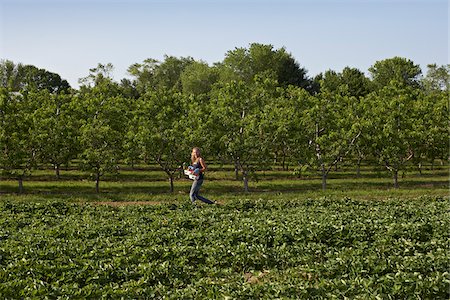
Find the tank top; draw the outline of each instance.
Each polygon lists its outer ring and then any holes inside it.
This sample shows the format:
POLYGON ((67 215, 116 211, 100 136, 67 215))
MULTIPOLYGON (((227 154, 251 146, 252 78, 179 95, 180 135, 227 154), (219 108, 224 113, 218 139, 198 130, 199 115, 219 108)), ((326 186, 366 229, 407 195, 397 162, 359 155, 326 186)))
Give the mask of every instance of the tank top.
MULTIPOLYGON (((203 168, 202 167, 199 161, 197 161, 197 162, 193 164, 193 166, 194 170, 198 168, 199 169, 203 168)), ((198 179, 200 180, 204 178, 204 174, 201 172, 199 173, 199 177, 198 179)))

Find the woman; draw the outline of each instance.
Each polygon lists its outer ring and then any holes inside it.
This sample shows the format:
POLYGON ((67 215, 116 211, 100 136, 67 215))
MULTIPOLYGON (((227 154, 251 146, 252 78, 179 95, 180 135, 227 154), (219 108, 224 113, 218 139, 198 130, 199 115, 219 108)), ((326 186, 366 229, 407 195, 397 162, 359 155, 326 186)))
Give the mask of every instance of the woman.
POLYGON ((190 198, 192 202, 193 203, 194 203, 196 199, 209 204, 213 204, 216 203, 203 197, 199 195, 199 191, 202 184, 204 180, 204 172, 206 171, 207 167, 205 162, 200 153, 200 149, 196 147, 195 146, 192 150, 191 156, 192 166, 196 174, 198 171, 197 177, 194 181, 191 188, 190 193, 190 198))

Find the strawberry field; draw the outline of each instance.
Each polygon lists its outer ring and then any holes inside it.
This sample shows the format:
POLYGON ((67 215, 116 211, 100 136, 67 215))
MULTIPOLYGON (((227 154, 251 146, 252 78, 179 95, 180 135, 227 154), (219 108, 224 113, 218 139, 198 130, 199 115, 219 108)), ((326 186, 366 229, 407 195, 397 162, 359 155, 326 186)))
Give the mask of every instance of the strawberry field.
POLYGON ((0 298, 91 298, 240 299, 300 298, 413 299, 448 299, 450 286, 449 264, 450 218, 448 198, 430 196, 367 201, 340 197, 324 197, 301 199, 294 196, 271 195, 246 200, 244 196, 235 198, 223 205, 194 207, 185 203, 165 203, 154 205, 131 205, 118 207, 57 200, 33 201, 0 201, 0 298))

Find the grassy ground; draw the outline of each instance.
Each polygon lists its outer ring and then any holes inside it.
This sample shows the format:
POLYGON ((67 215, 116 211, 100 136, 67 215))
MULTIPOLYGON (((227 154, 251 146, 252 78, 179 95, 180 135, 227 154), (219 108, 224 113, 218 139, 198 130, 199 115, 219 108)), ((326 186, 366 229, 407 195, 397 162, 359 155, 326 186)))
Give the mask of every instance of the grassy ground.
MULTIPOLYGON (((447 197, 449 193, 449 170, 447 165, 431 167, 424 167, 421 173, 414 169, 403 174, 399 180, 400 188, 394 190, 390 174, 379 167, 367 166, 362 168, 360 177, 356 177, 356 172, 353 167, 345 166, 331 173, 327 182, 327 190, 322 192, 322 182, 319 174, 312 172, 305 172, 300 178, 291 171, 283 171, 275 168, 271 170, 261 171, 249 182, 250 193, 244 193, 242 181, 235 179, 232 166, 211 165, 201 192, 207 197, 226 203, 229 199, 244 198, 252 199, 265 198, 275 198, 281 194, 288 197, 312 198, 325 196, 350 197, 361 199, 414 198, 426 195, 436 197, 447 197)), ((124 166, 119 173, 104 175, 100 184, 100 194, 95 193, 95 185, 88 173, 75 170, 62 170, 60 179, 57 179, 53 171, 49 169, 36 170, 24 180, 24 194, 18 194, 18 181, 10 177, 0 177, 0 195, 1 199, 18 200, 66 199, 68 201, 148 201, 173 203, 187 201, 191 182, 182 176, 177 177, 174 184, 175 188, 174 194, 169 192, 169 182, 165 174, 155 166, 137 166, 136 170, 124 166)))

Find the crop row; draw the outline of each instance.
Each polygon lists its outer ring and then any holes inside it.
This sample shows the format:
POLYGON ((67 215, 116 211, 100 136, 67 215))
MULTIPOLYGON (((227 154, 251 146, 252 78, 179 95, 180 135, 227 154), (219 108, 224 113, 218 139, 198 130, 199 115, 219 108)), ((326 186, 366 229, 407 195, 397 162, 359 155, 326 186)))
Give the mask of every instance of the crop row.
POLYGON ((236 200, 222 206, 194 207, 187 205, 168 205, 115 207, 84 204, 69 204, 59 201, 27 203, 23 202, 0 202, 0 298, 44 297, 55 298, 227 298, 362 298, 419 298, 448 299, 450 286, 449 265, 449 199, 423 197, 415 200, 358 201, 350 199, 268 200, 236 200))

